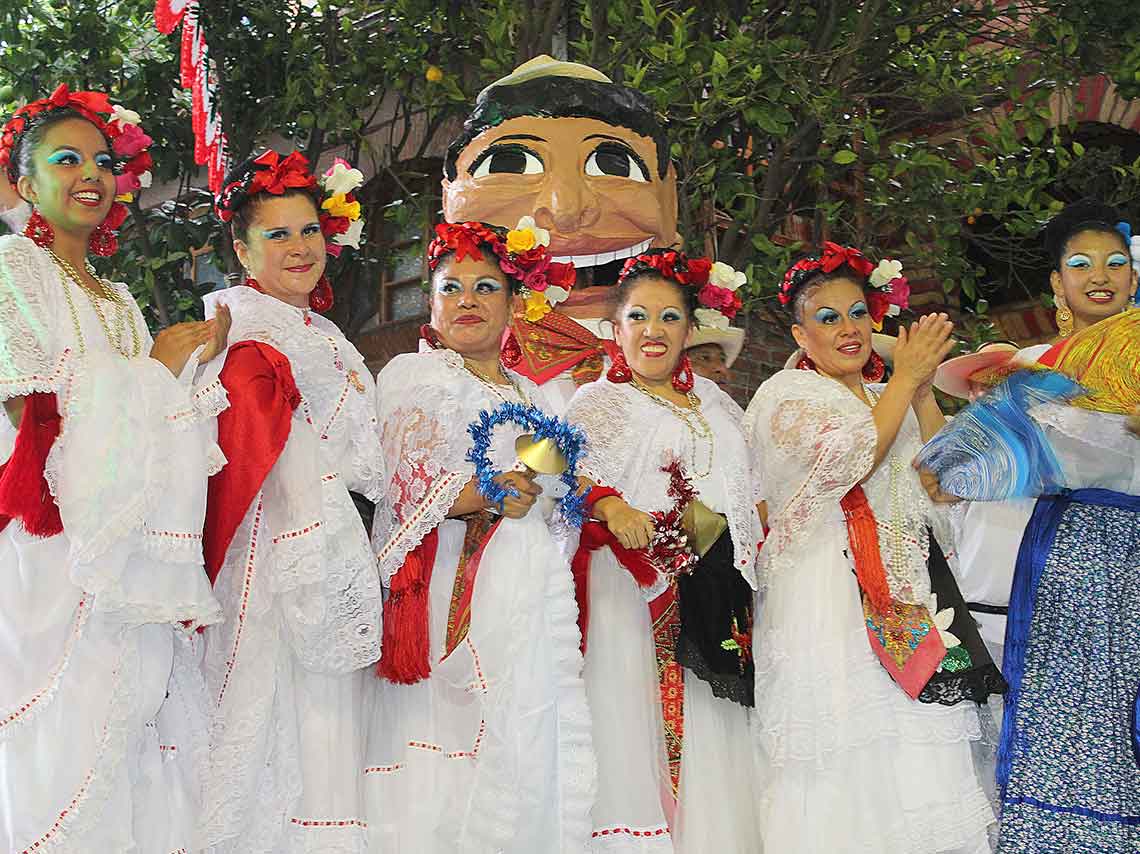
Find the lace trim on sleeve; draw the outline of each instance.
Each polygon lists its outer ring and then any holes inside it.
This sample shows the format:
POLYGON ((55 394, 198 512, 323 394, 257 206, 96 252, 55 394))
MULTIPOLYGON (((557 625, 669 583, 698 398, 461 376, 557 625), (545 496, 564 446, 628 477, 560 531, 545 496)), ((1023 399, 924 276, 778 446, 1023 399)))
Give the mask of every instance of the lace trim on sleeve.
POLYGON ((57 354, 57 337, 53 328, 45 292, 50 271, 44 268, 45 254, 27 238, 14 236, 0 239, 0 396, 6 399, 35 392, 52 392, 57 390, 67 353, 57 354))
POLYGON ((455 393, 454 360, 448 350, 411 355, 391 361, 381 374, 377 388, 382 463, 386 481, 374 521, 373 540, 381 577, 386 585, 400 567, 408 553, 445 519, 448 511, 474 472, 474 468, 464 457, 470 442, 466 429, 471 416, 455 393))
POLYGON ((877 433, 870 409, 840 387, 830 388, 833 382, 810 372, 785 370, 768 382, 750 405, 747 420, 753 446, 773 456, 766 464, 774 499, 770 519, 771 527, 764 551, 769 567, 776 557, 810 532, 825 512, 834 508, 843 495, 866 476, 873 466, 877 433))
POLYGON ((637 454, 637 437, 633 428, 632 405, 628 396, 620 389, 602 379, 580 389, 571 400, 565 417, 584 431, 587 439, 586 451, 578 472, 598 484, 622 489, 622 481, 630 459, 637 454))

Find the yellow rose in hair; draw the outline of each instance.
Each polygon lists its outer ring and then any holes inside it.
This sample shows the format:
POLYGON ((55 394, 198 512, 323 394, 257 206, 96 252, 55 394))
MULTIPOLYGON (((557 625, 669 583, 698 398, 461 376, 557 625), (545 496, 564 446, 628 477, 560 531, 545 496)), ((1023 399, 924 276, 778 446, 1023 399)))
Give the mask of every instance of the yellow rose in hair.
POLYGON ((525 317, 528 322, 537 322, 543 319, 551 310, 551 308, 542 292, 532 291, 525 301, 525 317))
POLYGON ((534 232, 530 229, 524 229, 522 230, 510 230, 507 234, 506 243, 508 251, 515 253, 522 253, 534 248, 537 242, 534 232))
POLYGON ((325 200, 322 204, 322 209, 328 211, 332 216, 339 217, 345 217, 351 220, 359 219, 361 212, 361 207, 359 201, 348 202, 345 194, 337 194, 325 200))

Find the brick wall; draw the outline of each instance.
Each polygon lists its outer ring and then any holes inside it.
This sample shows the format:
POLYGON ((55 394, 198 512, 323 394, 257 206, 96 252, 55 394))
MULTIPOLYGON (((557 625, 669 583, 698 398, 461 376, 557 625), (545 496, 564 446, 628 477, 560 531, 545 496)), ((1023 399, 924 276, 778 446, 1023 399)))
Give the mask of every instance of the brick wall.
POLYGON ((737 324, 745 329, 745 341, 743 349, 733 366, 731 381, 727 390, 742 407, 747 407, 749 401, 761 383, 782 368, 787 358, 797 347, 785 325, 767 312, 754 311, 739 319, 737 324))

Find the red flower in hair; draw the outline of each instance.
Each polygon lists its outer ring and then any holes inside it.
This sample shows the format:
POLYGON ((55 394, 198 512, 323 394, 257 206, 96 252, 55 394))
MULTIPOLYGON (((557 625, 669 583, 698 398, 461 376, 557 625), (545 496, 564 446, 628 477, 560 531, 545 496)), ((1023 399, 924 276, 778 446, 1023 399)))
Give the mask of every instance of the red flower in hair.
POLYGON ((702 287, 708 283, 710 270, 713 262, 708 258, 700 257, 702 258, 689 259, 687 273, 688 283, 695 286, 702 287))
POLYGON ((546 271, 546 277, 549 285, 562 288, 568 291, 574 286, 576 279, 576 272, 572 263, 550 263, 546 271))
POLYGON ((703 307, 717 310, 731 320, 742 307, 742 300, 736 292, 727 289, 710 283, 703 286, 698 293, 698 303, 703 307))

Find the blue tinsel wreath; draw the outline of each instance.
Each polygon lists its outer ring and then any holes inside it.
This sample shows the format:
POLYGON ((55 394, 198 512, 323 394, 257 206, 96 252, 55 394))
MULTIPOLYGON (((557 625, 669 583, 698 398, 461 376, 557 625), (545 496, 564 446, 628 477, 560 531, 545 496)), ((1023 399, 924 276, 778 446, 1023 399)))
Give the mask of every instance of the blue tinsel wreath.
POLYGON ((557 417, 547 415, 537 408, 519 403, 504 402, 492 411, 481 410, 477 421, 467 426, 474 443, 465 457, 476 466, 476 487, 487 500, 501 508, 503 500, 509 495, 518 496, 516 491, 500 485, 494 479, 503 473, 494 470, 487 454, 495 427, 509 422, 520 426, 539 439, 551 439, 568 462, 567 468, 560 476, 560 480, 568 486, 569 490, 559 503, 560 511, 564 519, 573 526, 580 527, 583 521, 585 496, 579 495, 575 473, 585 446, 585 437, 580 429, 557 417))

